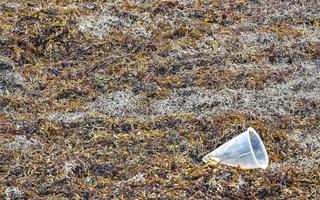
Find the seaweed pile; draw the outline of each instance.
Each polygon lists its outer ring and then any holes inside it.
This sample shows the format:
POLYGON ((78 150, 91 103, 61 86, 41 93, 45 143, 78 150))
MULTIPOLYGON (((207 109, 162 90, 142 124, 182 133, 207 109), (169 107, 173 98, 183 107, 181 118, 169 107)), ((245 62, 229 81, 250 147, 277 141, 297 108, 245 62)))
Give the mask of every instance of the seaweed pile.
POLYGON ((255 199, 315 199, 320 196, 320 8, 318 1, 248 1, 244 0, 228 1, 137 1, 4 1, 0 2, 0 199, 255 199), (257 130, 265 144, 270 157, 270 166, 265 170, 243 170, 226 166, 207 166, 200 160, 204 155, 243 131, 250 126, 257 130))

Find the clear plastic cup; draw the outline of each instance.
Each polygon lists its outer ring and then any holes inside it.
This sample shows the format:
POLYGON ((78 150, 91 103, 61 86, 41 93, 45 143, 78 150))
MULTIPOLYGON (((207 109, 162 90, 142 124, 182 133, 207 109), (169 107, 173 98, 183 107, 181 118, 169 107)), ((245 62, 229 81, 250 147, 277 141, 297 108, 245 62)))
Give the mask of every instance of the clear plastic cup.
POLYGON ((267 168, 269 161, 266 149, 262 141, 257 133, 254 129, 250 127, 244 132, 222 145, 210 153, 203 157, 203 161, 207 163, 220 163, 232 166, 237 166, 244 169, 262 168, 263 169, 267 168))

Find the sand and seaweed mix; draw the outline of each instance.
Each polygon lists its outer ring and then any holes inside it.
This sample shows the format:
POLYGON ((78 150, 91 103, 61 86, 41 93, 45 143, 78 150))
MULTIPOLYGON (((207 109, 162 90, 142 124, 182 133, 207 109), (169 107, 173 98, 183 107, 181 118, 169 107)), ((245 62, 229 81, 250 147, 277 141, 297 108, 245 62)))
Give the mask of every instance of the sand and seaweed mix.
POLYGON ((320 7, 319 1, 248 1, 244 0, 224 1, 151 1, 0 1, 0 199, 294 199, 316 199, 320 197, 320 7), (207 166, 200 160, 203 156, 250 126, 255 128, 262 138, 269 154, 270 164, 266 170, 245 170, 224 166, 207 166))

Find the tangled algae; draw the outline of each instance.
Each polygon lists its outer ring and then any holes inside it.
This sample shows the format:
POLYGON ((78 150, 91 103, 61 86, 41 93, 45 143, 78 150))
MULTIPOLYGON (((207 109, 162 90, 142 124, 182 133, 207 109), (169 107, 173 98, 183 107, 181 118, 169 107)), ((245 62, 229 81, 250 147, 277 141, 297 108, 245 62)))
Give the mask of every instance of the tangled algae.
POLYGON ((319 146, 320 142, 319 114, 320 110, 319 10, 316 1, 289 2, 271 1, 217 1, 47 1, 0 1, 0 199, 247 199, 315 199, 320 196, 319 146), (212 167, 204 165, 201 160, 204 155, 245 130, 249 125, 257 131, 263 140, 269 155, 270 165, 267 169, 243 171, 237 168, 219 165, 212 167))

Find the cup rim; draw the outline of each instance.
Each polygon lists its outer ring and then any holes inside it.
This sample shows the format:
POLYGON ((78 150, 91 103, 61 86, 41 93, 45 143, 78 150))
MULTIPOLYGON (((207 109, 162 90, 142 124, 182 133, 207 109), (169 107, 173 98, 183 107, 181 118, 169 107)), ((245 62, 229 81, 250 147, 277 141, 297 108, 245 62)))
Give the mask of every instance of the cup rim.
POLYGON ((247 133, 248 140, 250 144, 250 149, 253 155, 254 160, 255 162, 260 168, 265 169, 267 168, 269 161, 268 155, 265 147, 258 133, 251 127, 250 126, 247 130, 248 135, 247 133), (250 134, 252 134, 257 138, 262 149, 264 158, 265 158, 265 162, 262 164, 259 163, 257 159, 254 151, 252 145, 250 137, 250 134))

